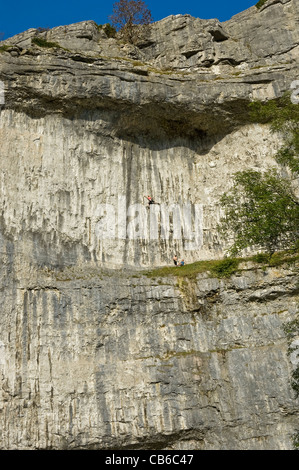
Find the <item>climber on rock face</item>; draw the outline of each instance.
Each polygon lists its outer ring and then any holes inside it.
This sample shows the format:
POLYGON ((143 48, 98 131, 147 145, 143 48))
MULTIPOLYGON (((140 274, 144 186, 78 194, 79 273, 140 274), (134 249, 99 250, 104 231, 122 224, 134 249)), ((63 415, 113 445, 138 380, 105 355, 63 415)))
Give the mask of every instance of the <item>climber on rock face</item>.
POLYGON ((149 208, 151 204, 160 204, 156 202, 155 202, 153 198, 150 196, 149 195, 147 196, 144 195, 144 199, 145 197, 148 201, 148 208, 149 208))
POLYGON ((152 197, 150 196, 144 196, 147 200, 148 198, 148 201, 149 205, 154 203, 154 201, 152 197))

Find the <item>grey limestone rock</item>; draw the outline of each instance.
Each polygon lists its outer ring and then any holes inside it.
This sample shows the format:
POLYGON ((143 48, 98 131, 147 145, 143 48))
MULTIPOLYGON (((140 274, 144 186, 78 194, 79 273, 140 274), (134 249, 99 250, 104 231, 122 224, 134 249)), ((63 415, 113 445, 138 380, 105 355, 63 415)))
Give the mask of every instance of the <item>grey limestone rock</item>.
POLYGON ((298 315, 298 268, 294 265, 264 270, 249 265, 229 279, 216 279, 208 272, 193 279, 149 278, 139 269, 169 265, 175 252, 188 262, 223 257, 226 248, 216 229, 221 215, 220 196, 231 184, 233 172, 246 168, 265 169, 277 165, 273 157, 282 140, 265 125, 253 124, 248 117, 248 104, 257 98, 264 101, 280 97, 298 77, 298 4, 295 0, 269 1, 260 9, 253 7, 224 23, 183 15, 171 16, 152 25, 146 36, 136 45, 124 45, 118 37, 111 38, 92 20, 44 31, 31 29, 0 43, 0 79, 4 86, 4 101, 0 109, 0 186, 0 266, 2 310, 0 328, 0 449, 289 449, 298 421, 298 400, 294 399, 290 383, 292 370, 282 324, 298 315), (146 194, 153 194, 162 207, 173 204, 181 216, 186 205, 191 204, 190 224, 199 223, 190 240, 187 236, 176 236, 172 213, 166 232, 152 237, 149 229, 153 212, 147 210, 142 197, 146 194), (109 236, 99 236, 106 223, 109 236), (140 236, 130 237, 130 230, 140 230, 140 236), (127 233, 122 231, 123 220, 127 225, 127 233))
POLYGON ((217 20, 203 20, 186 15, 171 16, 152 25, 147 40, 138 45, 125 45, 116 38, 110 38, 91 20, 42 32, 31 30, 6 40, 0 56, 0 78, 5 86, 5 104, 2 108, 0 131, 5 137, 2 149, 3 163, 3 196, 2 207, 6 230, 22 245, 27 236, 29 244, 33 233, 47 244, 53 236, 59 253, 66 238, 73 245, 81 246, 87 257, 108 265, 162 265, 168 263, 175 250, 190 261, 222 256, 226 248, 218 236, 216 228, 220 216, 219 197, 230 186, 230 178, 236 168, 258 168, 276 165, 272 157, 279 144, 279 137, 271 135, 267 127, 251 124, 248 113, 248 103, 255 99, 266 100, 281 96, 298 77, 298 53, 297 2, 289 1, 284 3, 267 2, 268 7, 258 10, 255 6, 222 24, 217 20), (118 208, 118 197, 125 198, 127 207, 142 203, 144 193, 151 193, 163 204, 179 204, 181 213, 184 204, 199 205, 202 211, 200 241, 193 250, 183 239, 151 240, 148 232, 141 240, 97 240, 97 231, 100 221, 99 208, 106 203, 118 208), (31 41, 37 35, 57 47, 40 47, 31 41), (20 172, 20 157, 24 165, 16 185, 11 182, 11 175, 20 172), (72 179, 62 178, 62 174, 72 174, 72 179), (29 211, 30 219, 22 216, 29 211), (22 227, 28 224, 24 235, 22 227), (20 190, 24 198, 17 197, 20 190))
POLYGON ((23 260, 11 254, 9 241, 3 241, 1 273, 8 282, 2 301, 2 319, 0 329, 0 380, 1 385, 0 416, 1 430, 0 449, 143 449, 286 450, 292 448, 292 437, 298 423, 298 404, 290 385, 292 365, 287 354, 287 345, 282 325, 298 314, 298 267, 293 266, 263 270, 255 266, 249 266, 229 279, 215 279, 207 272, 192 280, 180 278, 149 278, 133 271, 100 271, 87 264, 61 270, 25 268, 23 260))

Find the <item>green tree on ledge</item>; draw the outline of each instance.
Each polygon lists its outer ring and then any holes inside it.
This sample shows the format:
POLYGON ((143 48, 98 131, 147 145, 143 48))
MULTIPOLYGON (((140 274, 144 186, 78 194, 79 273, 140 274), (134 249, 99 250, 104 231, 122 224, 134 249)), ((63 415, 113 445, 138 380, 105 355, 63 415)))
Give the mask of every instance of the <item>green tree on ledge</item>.
POLYGON ((299 203, 291 187, 290 181, 280 176, 276 170, 270 170, 264 173, 251 170, 236 173, 232 189, 221 197, 221 203, 225 211, 225 215, 222 219, 221 231, 224 236, 232 232, 234 236, 234 241, 230 251, 233 256, 248 247, 258 247, 272 254, 279 249, 285 249, 295 245, 298 238, 299 218, 299 203))
POLYGON ((113 13, 109 18, 112 24, 117 30, 121 32, 123 39, 127 42, 134 44, 143 37, 147 27, 152 21, 152 17, 150 11, 142 0, 120 0, 113 4, 113 13))
POLYGON ((251 116, 253 121, 263 123, 271 123, 271 131, 281 133, 284 143, 276 155, 277 162, 284 166, 288 176, 282 176, 275 168, 262 173, 257 171, 251 170, 242 171, 235 174, 232 188, 222 196, 220 202, 225 212, 219 227, 219 231, 225 239, 233 238, 233 242, 229 250, 230 254, 235 255, 247 247, 252 247, 264 250, 271 254, 280 249, 286 249, 298 246, 299 224, 299 200, 293 188, 293 181, 298 177, 299 169, 299 108, 297 104, 292 104, 287 95, 277 102, 271 101, 266 104, 258 103, 251 104, 251 116))

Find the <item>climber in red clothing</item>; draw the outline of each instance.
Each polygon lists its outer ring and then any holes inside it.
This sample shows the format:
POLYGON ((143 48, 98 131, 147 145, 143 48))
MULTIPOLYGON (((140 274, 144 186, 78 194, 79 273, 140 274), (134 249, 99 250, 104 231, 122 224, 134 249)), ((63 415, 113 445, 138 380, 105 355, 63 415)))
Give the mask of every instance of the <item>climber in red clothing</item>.
POLYGON ((144 194, 144 199, 145 197, 148 201, 148 208, 150 208, 150 205, 153 204, 160 204, 156 202, 155 202, 153 198, 150 196, 145 196, 144 194))

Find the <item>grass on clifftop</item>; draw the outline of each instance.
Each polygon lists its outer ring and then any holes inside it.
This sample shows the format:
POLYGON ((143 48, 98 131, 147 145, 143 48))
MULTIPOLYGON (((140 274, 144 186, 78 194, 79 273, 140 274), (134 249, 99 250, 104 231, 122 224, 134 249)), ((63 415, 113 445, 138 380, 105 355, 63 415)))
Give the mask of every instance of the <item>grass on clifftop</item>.
POLYGON ((267 0, 259 0, 255 6, 259 9, 260 8, 265 4, 267 0))
POLYGON ((199 261, 188 265, 175 267, 176 266, 159 268, 143 273, 143 274, 150 278, 165 277, 172 276, 179 277, 196 278, 197 275, 204 272, 210 272, 213 277, 224 278, 229 277, 238 271, 241 262, 253 262, 262 267, 277 267, 286 264, 292 264, 299 261, 299 247, 296 251, 292 250, 276 253, 270 256, 268 254, 262 253, 246 258, 226 258, 222 260, 213 260, 199 261))
POLYGON ((221 277, 229 276, 230 275, 237 270, 240 260, 236 258, 228 258, 223 260, 211 260, 201 261, 195 262, 189 265, 158 268, 151 271, 145 273, 146 276, 151 278, 158 277, 164 277, 171 276, 182 277, 195 278, 197 274, 209 271, 213 273, 213 275, 221 277))
POLYGON ((0 47, 0 53, 4 52, 8 50, 10 46, 8 45, 3 45, 1 46, 0 47))
POLYGON ((35 37, 32 39, 32 43, 40 47, 51 48, 61 48, 61 47, 58 43, 54 42, 50 42, 45 40, 44 38, 35 37))

